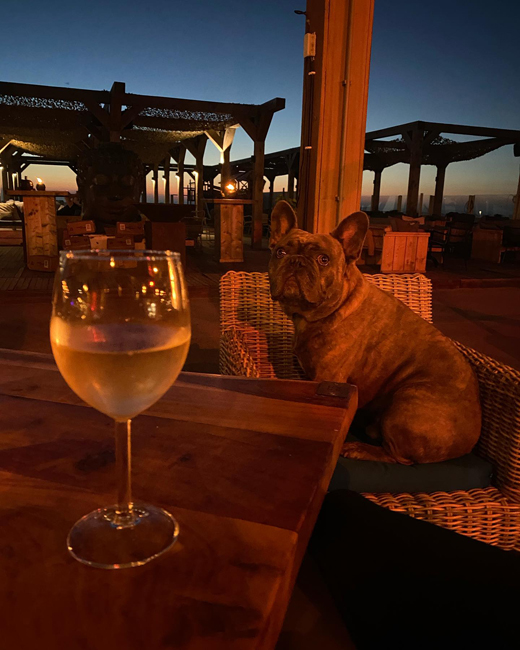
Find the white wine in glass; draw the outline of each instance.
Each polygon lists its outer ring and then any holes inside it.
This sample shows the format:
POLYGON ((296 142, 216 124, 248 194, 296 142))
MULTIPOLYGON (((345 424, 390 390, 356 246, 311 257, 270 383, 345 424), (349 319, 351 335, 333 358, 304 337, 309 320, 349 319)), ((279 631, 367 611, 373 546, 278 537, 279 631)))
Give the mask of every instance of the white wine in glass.
POLYGON ((188 300, 179 254, 153 251, 67 251, 62 253, 56 277, 50 330, 51 344, 58 368, 72 390, 88 404, 115 420, 118 497, 115 505, 97 510, 83 517, 70 531, 67 544, 71 554, 82 563, 105 568, 120 568, 141 565, 159 555, 172 546, 178 536, 178 524, 169 513, 155 506, 133 503, 131 493, 130 448, 130 420, 156 402, 175 381, 186 359, 191 333, 188 300))

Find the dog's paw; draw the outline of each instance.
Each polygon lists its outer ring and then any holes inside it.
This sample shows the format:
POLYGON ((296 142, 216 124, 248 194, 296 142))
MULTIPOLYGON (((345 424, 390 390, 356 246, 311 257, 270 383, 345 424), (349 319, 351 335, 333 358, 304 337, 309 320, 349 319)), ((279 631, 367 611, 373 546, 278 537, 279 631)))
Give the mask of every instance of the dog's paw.
POLYGON ((366 444, 357 442, 348 442, 343 444, 342 450, 340 455, 347 458, 354 459, 363 460, 367 458, 366 444))

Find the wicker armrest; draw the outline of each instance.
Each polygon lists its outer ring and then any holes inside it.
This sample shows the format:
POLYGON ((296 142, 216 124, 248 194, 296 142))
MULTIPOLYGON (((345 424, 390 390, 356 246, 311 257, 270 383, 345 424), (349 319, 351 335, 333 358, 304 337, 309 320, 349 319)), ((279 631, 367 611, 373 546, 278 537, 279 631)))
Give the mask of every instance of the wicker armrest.
POLYGON ((496 473, 494 484, 511 500, 520 503, 520 372, 472 349, 455 343, 468 360, 476 373, 479 382, 482 411, 482 433, 476 449, 479 454, 489 460, 494 466, 496 473))
POLYGON ((261 376, 249 351, 243 336, 238 330, 228 329, 221 334, 219 356, 219 365, 221 374, 238 376, 253 377, 257 378, 261 376))

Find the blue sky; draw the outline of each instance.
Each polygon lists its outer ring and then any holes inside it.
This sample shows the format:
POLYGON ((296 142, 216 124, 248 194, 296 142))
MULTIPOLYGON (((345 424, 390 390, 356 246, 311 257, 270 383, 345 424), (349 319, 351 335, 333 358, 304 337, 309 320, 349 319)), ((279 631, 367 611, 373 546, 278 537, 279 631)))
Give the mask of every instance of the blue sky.
MULTIPOLYGON (((108 90, 114 81, 124 81, 129 92, 221 101, 261 103, 277 96, 286 97, 286 109, 275 116, 267 142, 268 152, 299 145, 304 17, 293 14, 295 9, 305 9, 305 3, 294 0, 225 0, 192 0, 188 2, 156 0, 152 3, 112 0, 25 2, 2 0, 2 10, 12 28, 3 29, 0 74, 1 80, 108 90)), ((417 2, 406 0, 376 0, 367 126, 368 130, 419 119, 520 129, 519 39, 520 4, 513 0, 464 0, 417 2)), ((517 190, 519 159, 513 158, 511 146, 476 161, 455 164, 448 168, 445 193, 512 193, 517 190)), ((406 166, 398 165, 383 174, 382 193, 406 193, 406 166)), ((233 158, 252 155, 250 139, 240 131, 235 140, 233 158)), ((425 167, 420 191, 432 193, 434 168, 425 167)), ((218 152, 209 145, 207 161, 218 162, 218 152)), ((365 173, 365 191, 370 192, 371 174, 365 173)), ((55 183, 71 179, 57 177, 55 183)))

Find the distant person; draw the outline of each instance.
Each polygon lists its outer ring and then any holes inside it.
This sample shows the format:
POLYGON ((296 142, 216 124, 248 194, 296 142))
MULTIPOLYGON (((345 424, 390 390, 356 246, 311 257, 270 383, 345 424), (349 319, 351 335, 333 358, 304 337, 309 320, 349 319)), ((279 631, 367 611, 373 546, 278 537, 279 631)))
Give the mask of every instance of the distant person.
POLYGON ((57 216, 81 216, 81 207, 79 204, 78 199, 74 196, 65 196, 66 205, 60 207, 57 212, 57 216))

